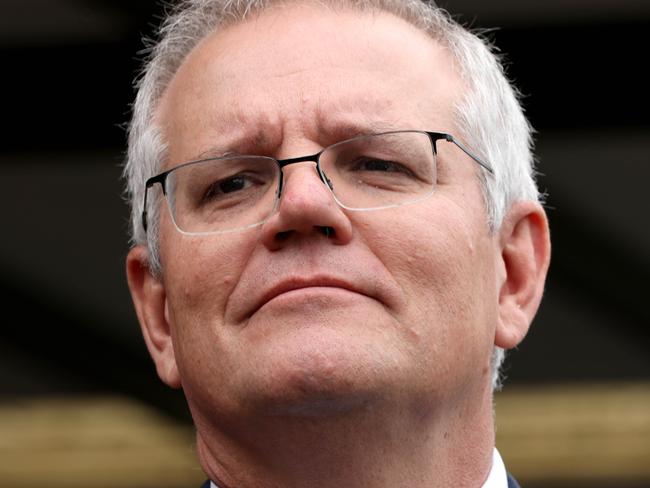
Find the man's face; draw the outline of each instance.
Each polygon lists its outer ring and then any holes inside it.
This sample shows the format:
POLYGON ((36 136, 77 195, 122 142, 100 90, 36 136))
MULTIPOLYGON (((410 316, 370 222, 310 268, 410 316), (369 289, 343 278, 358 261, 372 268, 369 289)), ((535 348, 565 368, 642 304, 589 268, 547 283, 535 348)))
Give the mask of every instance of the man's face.
MULTIPOLYGON (((186 394, 194 412, 210 409, 212 414, 256 411, 316 415, 380 402, 420 409, 470 399, 488 387, 497 311, 496 243, 488 228, 475 164, 452 144, 438 142, 438 185, 433 195, 422 202, 387 210, 354 213, 338 207, 310 161, 284 168, 285 185, 278 210, 263 226, 242 232, 209 236, 188 236, 177 232, 166 210, 162 212, 160 247, 165 297, 165 313, 172 335, 175 362, 186 394), (321 230, 324 226, 334 230, 328 238, 321 230)), ((392 129, 419 129, 460 134, 453 117, 453 106, 465 90, 448 53, 419 30, 390 15, 334 11, 315 7, 288 6, 271 10, 204 40, 189 56, 172 81, 161 102, 157 118, 170 147, 167 168, 206 154, 232 152, 289 158, 317 152, 325 146, 355 134, 392 129)))

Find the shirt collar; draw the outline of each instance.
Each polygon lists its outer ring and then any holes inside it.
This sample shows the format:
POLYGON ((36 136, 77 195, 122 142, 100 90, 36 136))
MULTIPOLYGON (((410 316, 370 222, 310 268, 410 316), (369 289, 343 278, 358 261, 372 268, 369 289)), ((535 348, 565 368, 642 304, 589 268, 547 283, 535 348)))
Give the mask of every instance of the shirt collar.
POLYGON ((508 485, 506 469, 502 459, 497 449, 494 447, 493 456, 492 467, 488 476, 481 488, 507 488, 508 485))

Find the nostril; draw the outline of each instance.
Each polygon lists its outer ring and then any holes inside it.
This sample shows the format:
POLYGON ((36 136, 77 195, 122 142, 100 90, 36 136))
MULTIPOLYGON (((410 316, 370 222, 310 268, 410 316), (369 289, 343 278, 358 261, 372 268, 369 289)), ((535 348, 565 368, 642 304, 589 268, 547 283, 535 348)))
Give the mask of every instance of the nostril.
POLYGON ((284 241, 288 239, 292 232, 291 230, 287 231, 281 231, 276 233, 275 237, 277 241, 284 241))
POLYGON ((333 227, 329 226, 318 226, 318 230, 327 237, 333 237, 335 234, 335 230, 333 227))

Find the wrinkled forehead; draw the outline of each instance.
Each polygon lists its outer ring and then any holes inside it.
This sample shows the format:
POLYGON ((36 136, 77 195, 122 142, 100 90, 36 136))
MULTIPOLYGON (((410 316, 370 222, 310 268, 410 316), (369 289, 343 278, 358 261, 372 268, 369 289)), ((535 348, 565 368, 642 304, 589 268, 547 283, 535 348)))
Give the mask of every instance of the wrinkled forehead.
POLYGON ((408 128, 451 131, 452 109, 463 88, 450 53, 426 33, 402 19, 383 11, 334 10, 320 6, 298 4, 272 7, 207 36, 188 55, 168 86, 159 105, 158 118, 172 150, 171 161, 197 157, 212 146, 216 137, 230 148, 241 139, 257 147, 257 152, 274 152, 287 139, 303 137, 322 146, 359 133, 408 128))

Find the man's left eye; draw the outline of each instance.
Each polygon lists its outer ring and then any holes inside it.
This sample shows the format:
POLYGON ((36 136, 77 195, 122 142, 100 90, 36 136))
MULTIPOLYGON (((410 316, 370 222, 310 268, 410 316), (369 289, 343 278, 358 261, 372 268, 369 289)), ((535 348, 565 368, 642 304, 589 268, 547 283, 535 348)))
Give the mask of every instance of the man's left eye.
POLYGON ((391 173, 403 173, 410 174, 411 172, 407 167, 400 163, 388 160, 374 159, 364 159, 362 160, 358 160, 352 167, 354 171, 386 172, 391 173))

